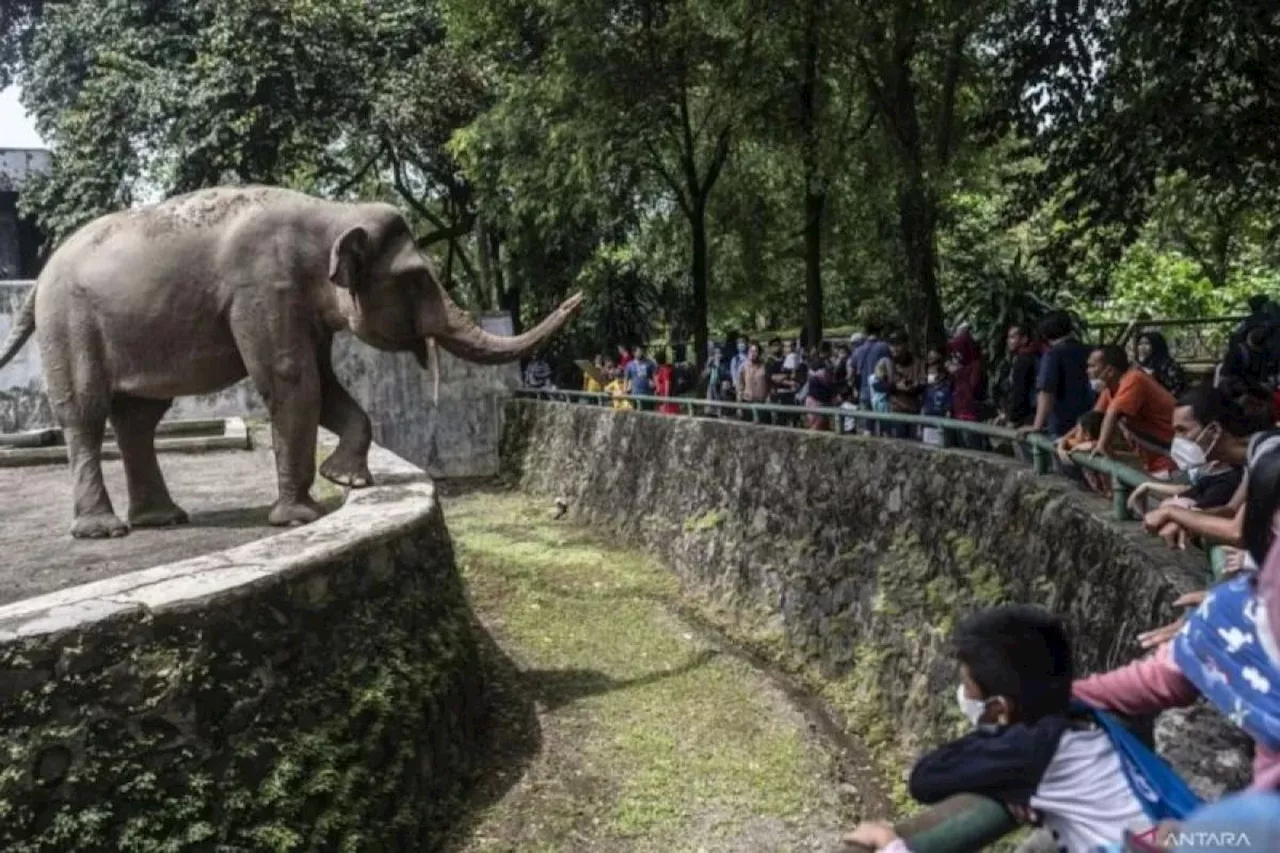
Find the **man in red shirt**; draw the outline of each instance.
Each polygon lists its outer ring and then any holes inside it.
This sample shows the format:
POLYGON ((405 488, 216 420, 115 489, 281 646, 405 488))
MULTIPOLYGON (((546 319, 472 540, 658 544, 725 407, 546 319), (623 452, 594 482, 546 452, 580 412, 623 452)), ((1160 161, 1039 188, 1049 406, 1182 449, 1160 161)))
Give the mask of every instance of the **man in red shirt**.
POLYGON ((1109 456, 1117 427, 1125 431, 1149 475, 1165 475, 1177 469, 1167 451, 1174 436, 1172 421, 1176 400, 1158 381, 1139 368, 1131 366, 1127 355, 1121 346, 1108 345, 1094 350, 1089 357, 1088 372, 1092 383, 1099 394, 1094 409, 1105 414, 1095 447, 1097 452, 1109 456))

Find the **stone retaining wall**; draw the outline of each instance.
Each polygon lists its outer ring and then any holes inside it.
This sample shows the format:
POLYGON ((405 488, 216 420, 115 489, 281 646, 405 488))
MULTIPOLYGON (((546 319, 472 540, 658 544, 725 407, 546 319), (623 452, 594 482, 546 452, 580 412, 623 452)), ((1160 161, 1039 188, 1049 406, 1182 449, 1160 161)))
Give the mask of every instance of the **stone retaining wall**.
POLYGON ((369 461, 379 486, 350 494, 342 509, 310 525, 223 552, 144 570, 0 607, 0 849, 10 853, 213 851, 379 851, 432 849, 456 815, 456 800, 486 725, 479 630, 467 604, 434 488, 421 471, 376 446, 369 461))
MULTIPOLYGON (((956 618, 984 605, 1007 601, 1033 602, 1063 614, 1073 634, 1081 672, 1109 669, 1136 656, 1135 634, 1172 618, 1171 601, 1204 583, 1203 558, 1171 552, 1136 528, 1110 520, 1106 503, 995 455, 938 450, 916 443, 818 433, 518 399, 507 405, 503 461, 525 490, 567 500, 574 516, 655 551, 709 607, 731 618, 740 632, 797 665, 817 673, 822 691, 847 715, 850 728, 898 770, 926 748, 963 728, 954 697, 958 674, 947 647, 956 618)), ((1248 780, 1247 759, 1222 747, 1235 744, 1214 714, 1200 714, 1190 730, 1180 728, 1175 764, 1210 792, 1248 780)))

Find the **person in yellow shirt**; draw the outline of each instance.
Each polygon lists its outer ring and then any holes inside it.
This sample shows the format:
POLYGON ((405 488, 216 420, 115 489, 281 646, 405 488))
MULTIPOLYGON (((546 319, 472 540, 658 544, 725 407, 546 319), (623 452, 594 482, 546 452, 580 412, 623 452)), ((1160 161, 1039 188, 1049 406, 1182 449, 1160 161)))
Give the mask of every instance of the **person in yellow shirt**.
MULTIPOLYGON (((588 371, 583 371, 583 390, 587 392, 596 393, 604 392, 604 388, 598 380, 595 375, 588 371)), ((597 355, 594 360, 594 365, 600 375, 607 377, 611 374, 611 368, 607 365, 603 356, 597 355)))
POLYGON ((621 370, 616 367, 610 367, 608 374, 612 380, 605 386, 604 391, 613 397, 612 406, 615 410, 633 409, 633 405, 629 400, 621 399, 626 393, 626 386, 621 370))

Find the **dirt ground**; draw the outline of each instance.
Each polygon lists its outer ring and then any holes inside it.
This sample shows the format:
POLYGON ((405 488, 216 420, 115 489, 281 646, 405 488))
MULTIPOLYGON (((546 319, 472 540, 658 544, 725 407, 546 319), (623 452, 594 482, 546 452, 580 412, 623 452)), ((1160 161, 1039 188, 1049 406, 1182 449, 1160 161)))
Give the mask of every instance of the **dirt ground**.
MULTIPOLYGON (((220 451, 196 454, 161 454, 160 463, 173 498, 192 517, 188 525, 163 529, 139 529, 119 539, 75 540, 68 534, 71 518, 71 481, 67 465, 0 468, 0 604, 244 544, 279 532, 266 524, 267 513, 276 496, 275 464, 269 448, 256 445, 253 451, 220 451)), ((118 515, 125 517, 128 504, 122 464, 116 460, 103 463, 108 490, 118 515)), ((317 499, 332 498, 317 487, 313 492, 317 499)))
POLYGON ((593 532, 553 518, 554 509, 517 494, 481 490, 445 498, 445 512, 474 607, 510 665, 501 685, 507 717, 494 739, 507 739, 501 767, 491 775, 468 824, 451 849, 464 853, 511 851, 700 851, 832 851, 855 816, 840 797, 836 755, 801 708, 773 679, 709 635, 680 618, 680 592, 674 577, 651 559, 593 532))

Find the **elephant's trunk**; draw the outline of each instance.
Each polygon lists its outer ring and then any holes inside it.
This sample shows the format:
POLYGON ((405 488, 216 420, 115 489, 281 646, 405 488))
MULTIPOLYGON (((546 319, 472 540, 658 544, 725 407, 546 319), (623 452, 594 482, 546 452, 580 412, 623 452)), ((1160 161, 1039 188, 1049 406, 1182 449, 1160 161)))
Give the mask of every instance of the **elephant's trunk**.
POLYGON ((444 349, 456 356, 470 362, 486 364, 500 364, 517 360, 537 350, 564 327, 581 303, 581 293, 571 297, 533 329, 518 336, 498 336, 487 332, 475 323, 468 314, 459 307, 440 289, 442 318, 434 318, 437 329, 432 334, 444 349))

